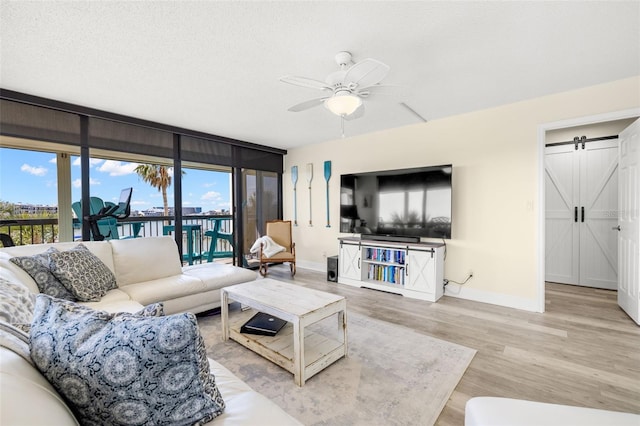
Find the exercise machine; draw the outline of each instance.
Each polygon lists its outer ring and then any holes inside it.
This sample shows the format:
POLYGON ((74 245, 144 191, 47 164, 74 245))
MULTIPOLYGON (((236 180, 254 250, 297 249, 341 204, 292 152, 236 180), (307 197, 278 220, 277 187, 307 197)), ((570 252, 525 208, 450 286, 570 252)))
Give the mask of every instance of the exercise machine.
POLYGON ((88 222, 94 241, 102 241, 111 236, 111 232, 107 235, 102 234, 98 225, 98 221, 105 218, 124 219, 130 216, 130 205, 133 188, 126 188, 121 191, 119 202, 117 205, 115 204, 106 205, 100 209, 98 213, 83 217, 88 222))

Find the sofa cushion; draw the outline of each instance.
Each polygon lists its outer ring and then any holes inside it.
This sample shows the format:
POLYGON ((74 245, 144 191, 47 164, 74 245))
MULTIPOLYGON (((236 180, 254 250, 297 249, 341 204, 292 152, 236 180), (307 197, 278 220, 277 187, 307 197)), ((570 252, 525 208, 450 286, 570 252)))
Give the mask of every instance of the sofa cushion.
POLYGON ((69 250, 61 252, 54 252, 50 254, 50 268, 52 272, 68 290, 70 290, 79 301, 99 301, 108 291, 117 287, 115 277, 106 265, 83 244, 78 244, 77 246, 69 250))
MULTIPOLYGON (((25 256, 29 256, 42 253, 51 247, 54 247, 60 251, 63 251, 71 249, 77 246, 79 242, 58 242, 56 243, 32 244, 0 248, 0 251, 12 257, 25 256)), ((84 245, 95 255, 113 272, 114 268, 112 253, 112 249, 109 241, 83 241, 82 244, 84 245)))
POLYGON ((5 252, 0 247, 0 277, 1 277, 11 282, 20 283, 27 287, 31 293, 38 294, 39 290, 37 285, 31 276, 25 271, 14 263, 9 260, 14 257, 5 252))
POLYGON ((189 313, 162 317, 145 317, 126 313, 114 314, 93 310, 74 303, 38 294, 31 334, 31 356, 36 365, 71 405, 81 423, 96 424, 148 425, 169 423, 178 425, 206 422, 221 414, 225 406, 209 368, 203 340, 199 332, 195 316, 189 313))
POLYGON ((23 285, 10 282, 0 277, 0 320, 18 327, 23 330, 27 330, 31 323, 33 314, 35 296, 23 285))
POLYGON ((212 422, 212 426, 259 425, 296 426, 303 425, 265 396, 255 391, 226 368, 214 360, 209 359, 210 369, 215 375, 217 384, 224 393, 226 407, 223 414, 212 422))
POLYGON ((122 291, 128 294, 130 298, 145 305, 159 301, 165 301, 193 294, 202 293, 204 290, 204 285, 202 281, 194 277, 183 274, 161 278, 146 282, 141 282, 121 287, 122 291))
POLYGON ((0 321, 0 346, 7 348, 24 358, 28 362, 33 365, 30 355, 29 344, 29 336, 26 332, 11 325, 11 324, 0 321))
POLYGON ((76 301, 75 297, 60 281, 52 272, 50 268, 51 260, 50 255, 59 251, 54 247, 50 247, 45 252, 29 256, 14 257, 9 260, 17 265, 30 275, 36 283, 40 292, 58 298, 76 301))
POLYGON ((258 275, 255 271, 231 265, 212 263, 201 264, 183 267, 184 274, 195 277, 203 281, 206 291, 219 289, 231 285, 252 281, 257 279, 258 275))
POLYGON ((18 354, 6 347, 0 347, 0 399, 0 425, 54 425, 58 426, 79 425, 73 414, 58 393, 46 379, 37 369, 18 354))
POLYGON ((166 236, 164 237, 152 237, 121 240, 110 240, 115 267, 116 279, 119 287, 142 282, 150 281, 181 274, 182 268, 177 246, 173 238, 166 236))

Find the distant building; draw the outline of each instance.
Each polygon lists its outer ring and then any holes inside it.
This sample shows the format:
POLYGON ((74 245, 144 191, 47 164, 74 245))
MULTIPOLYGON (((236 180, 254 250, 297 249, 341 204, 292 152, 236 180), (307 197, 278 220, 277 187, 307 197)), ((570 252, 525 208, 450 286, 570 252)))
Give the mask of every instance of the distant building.
POLYGON ((57 215, 58 211, 58 206, 41 205, 29 204, 24 204, 18 203, 14 205, 14 215, 28 214, 35 215, 48 214, 53 215, 57 215))
MULTIPOLYGON (((164 216, 164 207, 153 207, 146 210, 140 211, 141 215, 149 217, 158 216, 164 216)), ((193 215, 202 215, 202 207, 182 207, 182 216, 193 215)), ((169 207, 168 212, 168 216, 174 216, 174 207, 169 207)))

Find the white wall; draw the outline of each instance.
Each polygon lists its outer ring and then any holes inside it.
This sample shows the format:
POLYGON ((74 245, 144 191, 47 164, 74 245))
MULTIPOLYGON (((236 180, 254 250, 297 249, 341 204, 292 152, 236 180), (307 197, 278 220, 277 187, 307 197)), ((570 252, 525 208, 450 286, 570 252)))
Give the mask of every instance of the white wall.
POLYGON ((326 270, 326 256, 337 255, 339 231, 339 174, 453 163, 453 236, 447 243, 447 257, 445 263, 445 278, 461 281, 471 269, 475 275, 463 288, 450 284, 445 294, 529 310, 536 310, 538 214, 538 127, 544 123, 640 107, 640 76, 631 78, 499 107, 427 122, 401 128, 292 149, 285 158, 284 193, 284 213, 286 219, 293 219, 293 187, 290 174, 291 166, 297 165, 299 169, 297 213, 299 225, 293 231, 299 267, 326 270), (322 173, 324 160, 332 160, 332 176, 330 180, 330 227, 326 227, 326 185, 322 173), (313 226, 309 226, 309 195, 305 178, 306 163, 314 163, 314 176, 311 194, 313 226))

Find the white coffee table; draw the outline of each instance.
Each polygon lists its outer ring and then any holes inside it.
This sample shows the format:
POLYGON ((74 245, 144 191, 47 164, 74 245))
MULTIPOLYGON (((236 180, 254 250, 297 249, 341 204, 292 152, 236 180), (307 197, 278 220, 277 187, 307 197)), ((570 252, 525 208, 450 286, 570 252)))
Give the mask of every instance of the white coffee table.
POLYGON ((299 386, 303 386, 305 381, 339 359, 347 356, 347 334, 346 301, 344 297, 266 278, 242 284, 229 286, 221 289, 221 311, 223 340, 232 339, 285 369, 293 374, 295 383, 299 386), (257 311, 264 312, 285 320, 289 323, 276 336, 265 336, 240 333, 240 327, 257 311), (338 338, 326 336, 306 330, 308 326, 335 314, 338 318, 338 338), (230 321, 228 305, 230 299, 234 300, 255 309, 234 315, 230 321))

